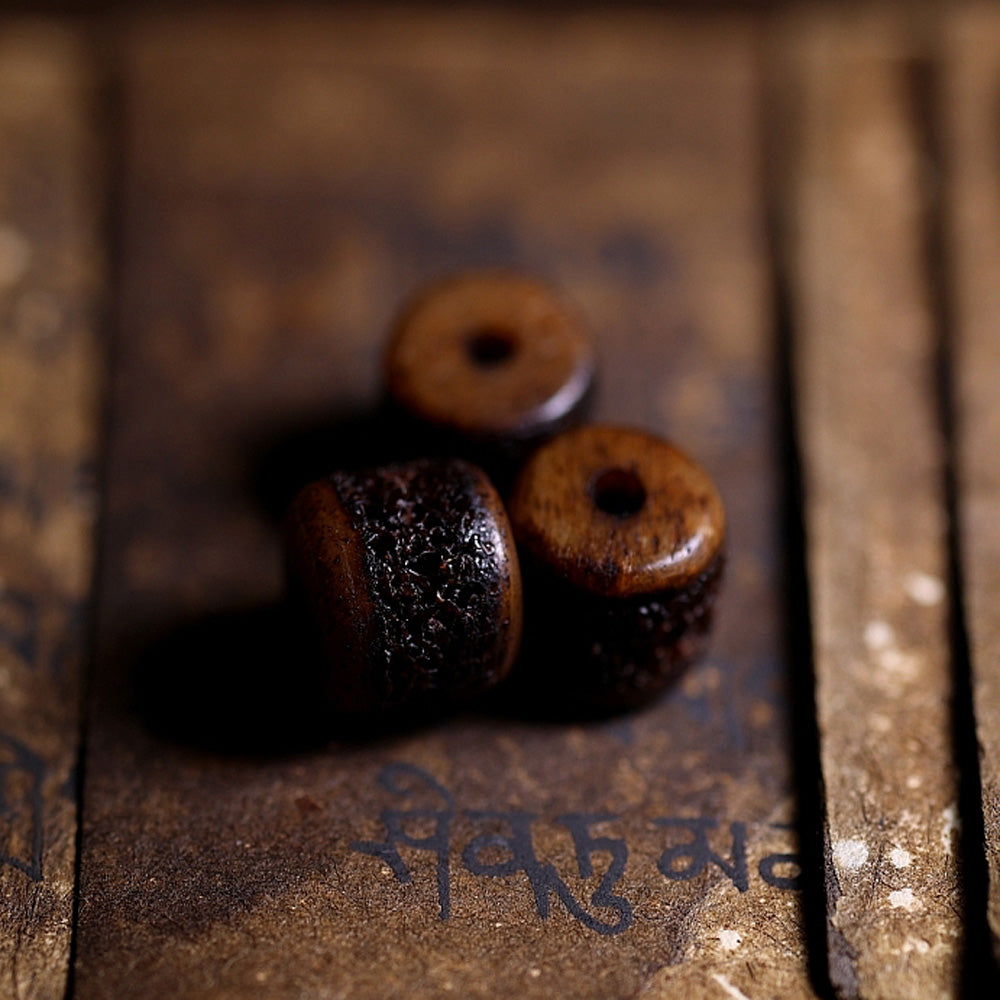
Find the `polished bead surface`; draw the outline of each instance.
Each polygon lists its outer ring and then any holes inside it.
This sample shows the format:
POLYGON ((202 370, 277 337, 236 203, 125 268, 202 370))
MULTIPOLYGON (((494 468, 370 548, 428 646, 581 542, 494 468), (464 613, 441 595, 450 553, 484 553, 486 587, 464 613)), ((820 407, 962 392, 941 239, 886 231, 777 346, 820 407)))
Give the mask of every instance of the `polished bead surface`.
POLYGON ((595 361, 594 346, 566 305, 544 284, 524 276, 492 272, 457 276, 430 286, 411 301, 396 323, 386 354, 385 373, 389 397, 405 412, 426 425, 475 442, 521 454, 577 420, 590 395, 594 379, 595 361))
POLYGON ((530 612, 524 657, 534 682, 563 692, 563 696, 596 710, 635 707, 660 693, 703 649, 724 559, 725 515, 721 499, 709 475, 678 447, 645 431, 589 425, 563 433, 538 450, 522 470, 508 504, 525 576, 525 600, 530 612))
POLYGON ((607 596, 626 596, 685 586, 716 558, 725 535, 725 516, 721 500, 709 474, 676 446, 645 431, 589 425, 563 434, 536 454, 518 479, 510 504, 518 539, 534 557, 577 586, 607 596))
POLYGON ((520 574, 509 523, 496 491, 481 469, 461 460, 422 460, 355 473, 340 472, 305 487, 291 504, 285 523, 286 552, 290 586, 307 608, 320 650, 330 670, 329 696, 335 710, 365 714, 419 707, 435 708, 468 700, 501 680, 509 672, 520 642, 522 610, 520 574))

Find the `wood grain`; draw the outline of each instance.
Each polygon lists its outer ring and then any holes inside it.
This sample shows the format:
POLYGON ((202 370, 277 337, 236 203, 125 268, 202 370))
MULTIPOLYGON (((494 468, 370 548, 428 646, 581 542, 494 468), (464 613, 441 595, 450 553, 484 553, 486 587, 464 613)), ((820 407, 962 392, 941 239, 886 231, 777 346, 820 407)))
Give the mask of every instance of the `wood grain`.
POLYGON ((907 60, 912 51, 900 21, 863 11, 807 17, 790 26, 786 47, 789 99, 787 229, 795 343, 796 390, 801 427, 818 711, 828 839, 828 927, 830 976, 841 997, 956 996, 963 931, 961 894, 957 869, 957 780, 949 705, 952 692, 945 583, 947 571, 942 439, 935 404, 935 335, 927 296, 918 152, 907 60))
POLYGON ((783 654, 777 434, 759 187, 756 36, 750 21, 681 19, 661 14, 530 14, 346 9, 336 13, 187 17, 183 25, 143 19, 124 39, 127 127, 121 348, 115 385, 98 668, 88 753, 76 991, 77 997, 508 996, 810 996, 796 887, 788 667, 783 654), (383 447, 365 417, 379 397, 379 359, 394 310, 428 277, 481 264, 526 270, 561 289, 595 330, 602 358, 599 416, 663 433, 697 456, 717 480, 729 513, 730 561, 711 652, 662 702, 644 712, 597 724, 556 721, 559 705, 522 705, 514 715, 484 712, 364 744, 339 741, 293 752, 270 737, 308 713, 296 695, 294 658, 258 608, 282 590, 276 535, 258 488, 280 495, 307 464, 369 458, 383 447), (135 680, 153 688, 159 714, 141 715, 128 694, 135 680))
POLYGON ((1000 149, 996 140, 1000 98, 1000 15, 987 5, 964 5, 948 16, 942 52, 942 100, 938 109, 945 136, 948 274, 953 293, 956 436, 956 470, 962 563, 981 774, 986 856, 989 870, 988 918, 994 952, 1000 955, 1000 688, 995 665, 1000 654, 1000 635, 997 631, 997 599, 1000 594, 1000 480, 997 461, 997 442, 1000 438, 1000 411, 996 389, 1000 382, 997 319, 1000 314, 1000 149))
POLYGON ((81 674, 92 575, 99 395, 104 356, 97 332, 97 310, 104 277, 100 236, 95 109, 95 74, 81 40, 70 29, 0 19, 0 995, 21 998, 62 998, 69 966, 77 832, 77 792, 74 776, 79 751, 81 674))

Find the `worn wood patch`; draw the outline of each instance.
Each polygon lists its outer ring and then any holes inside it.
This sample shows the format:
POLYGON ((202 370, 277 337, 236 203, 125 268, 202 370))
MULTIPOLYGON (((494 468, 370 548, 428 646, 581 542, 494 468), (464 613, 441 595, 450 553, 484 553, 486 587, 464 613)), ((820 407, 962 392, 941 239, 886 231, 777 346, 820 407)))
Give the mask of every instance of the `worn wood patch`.
POLYGON ((0 20, 0 984, 0 993, 8 997, 55 998, 64 996, 69 965, 77 826, 77 798, 74 775, 79 748, 81 666, 92 573, 99 388, 103 357, 95 324, 105 262, 100 244, 93 73, 77 35, 51 26, 0 20))
POLYGON ((746 21, 683 21, 660 15, 352 12, 139 23, 124 47, 127 120, 121 349, 115 386, 98 666, 88 754, 76 992, 78 997, 393 996, 809 996, 799 916, 787 668, 782 647, 775 407, 758 172, 756 40, 746 21), (731 519, 729 571, 710 656, 658 705, 629 717, 586 725, 554 721, 559 705, 534 705, 516 715, 483 712, 365 744, 336 742, 294 752, 266 737, 309 711, 295 688, 295 655, 263 609, 282 590, 276 534, 259 492, 281 494, 303 443, 325 447, 328 461, 382 452, 365 415, 378 398, 377 364, 391 313, 422 279, 450 270, 484 265, 523 268, 561 286, 594 328, 602 355, 600 417, 663 431, 700 457, 718 479, 731 519), (160 712, 142 716, 128 694, 135 680, 156 692, 160 712))
POLYGON ((957 783, 949 705, 952 690, 946 600, 946 518, 943 494, 943 446, 935 409, 935 337, 926 293, 917 148, 907 69, 907 49, 900 25, 863 12, 804 19, 788 42, 790 112, 787 233, 796 339, 796 386, 801 425, 819 724, 828 834, 828 923, 830 976, 841 996, 879 997, 954 996, 958 988, 962 927, 962 902, 956 865, 957 783))
POLYGON ((1000 593, 1000 531, 996 528, 1000 507, 1000 478, 997 463, 997 442, 1000 438, 1000 412, 995 391, 1000 382, 997 319, 1000 315, 1000 284, 996 270, 1000 261, 1000 153, 996 141, 997 114, 1000 109, 1000 17, 995 9, 979 5, 959 8, 948 17, 943 49, 941 121, 946 138, 949 274, 953 292, 955 395, 957 425, 956 456, 961 552, 981 773, 986 853, 990 876, 988 915, 994 951, 1000 957, 1000 686, 995 667, 1000 651, 1000 637, 997 632, 997 597, 1000 593))

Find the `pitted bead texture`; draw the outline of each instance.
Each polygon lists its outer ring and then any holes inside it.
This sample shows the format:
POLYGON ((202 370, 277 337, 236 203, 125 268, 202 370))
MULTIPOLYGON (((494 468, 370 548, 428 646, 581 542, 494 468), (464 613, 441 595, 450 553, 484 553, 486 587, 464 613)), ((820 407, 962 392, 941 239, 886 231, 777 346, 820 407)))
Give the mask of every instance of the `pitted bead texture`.
POLYGON ((424 702, 459 703, 496 684, 509 671, 519 644, 521 625, 520 574, 507 517, 495 491, 481 470, 461 460, 421 460, 357 473, 339 472, 306 488, 294 502, 288 518, 289 573, 311 609, 331 673, 331 697, 337 707, 354 712, 390 711, 424 702))

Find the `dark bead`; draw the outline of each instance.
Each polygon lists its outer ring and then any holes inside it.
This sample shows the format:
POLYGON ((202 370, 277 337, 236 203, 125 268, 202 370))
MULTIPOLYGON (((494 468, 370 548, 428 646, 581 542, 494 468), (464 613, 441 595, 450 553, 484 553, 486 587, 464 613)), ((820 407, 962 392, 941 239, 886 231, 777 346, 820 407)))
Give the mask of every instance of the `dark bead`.
POLYGON ((469 456, 502 478, 544 440, 579 421, 593 388, 595 361, 593 344, 570 312, 545 285, 526 277, 500 273, 460 275, 431 286, 411 301, 397 321, 387 350, 385 370, 388 395, 395 407, 416 420, 429 447, 469 456))
POLYGON ((538 450, 520 474, 508 505, 520 553, 529 615, 518 684, 572 710, 610 712, 641 705, 662 692, 703 650, 723 562, 725 515, 718 492, 707 473, 674 445, 643 431, 590 426, 565 432, 538 450))
POLYGON ((496 491, 481 469, 461 460, 422 460, 355 473, 340 472, 306 486, 293 501, 284 524, 290 587, 308 611, 321 654, 329 666, 329 702, 336 711, 359 714, 390 713, 421 706, 434 709, 469 699, 500 681, 510 670, 520 642, 522 610, 520 574, 509 523, 496 491))

